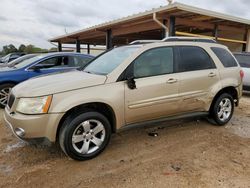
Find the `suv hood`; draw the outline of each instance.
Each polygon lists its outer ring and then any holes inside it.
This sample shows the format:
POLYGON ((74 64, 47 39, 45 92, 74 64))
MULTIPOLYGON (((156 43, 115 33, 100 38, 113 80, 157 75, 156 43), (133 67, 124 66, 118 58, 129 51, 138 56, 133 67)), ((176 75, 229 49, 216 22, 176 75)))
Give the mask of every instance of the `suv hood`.
POLYGON ((102 75, 98 75, 86 73, 82 71, 74 70, 75 71, 71 71, 62 73, 57 73, 45 76, 36 77, 21 83, 16 86, 12 89, 12 91, 16 97, 31 97, 40 96, 58 93, 92 86, 104 84, 106 80, 106 76, 102 75))

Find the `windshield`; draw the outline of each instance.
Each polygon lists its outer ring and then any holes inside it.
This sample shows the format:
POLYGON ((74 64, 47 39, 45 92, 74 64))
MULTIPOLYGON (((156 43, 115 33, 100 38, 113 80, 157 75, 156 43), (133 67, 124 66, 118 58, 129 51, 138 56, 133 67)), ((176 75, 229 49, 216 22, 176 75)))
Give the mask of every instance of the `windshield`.
POLYGON ((250 68, 250 55, 244 55, 234 54, 241 67, 243 67, 250 68))
POLYGON ((2 62, 8 61, 8 60, 10 56, 10 54, 7 55, 3 57, 2 57, 1 61, 2 59, 2 62))
POLYGON ((20 63, 16 65, 13 66, 16 68, 21 68, 25 67, 38 60, 44 57, 44 55, 39 55, 34 57, 33 57, 29 59, 24 60, 20 63))
POLYGON ((36 56, 36 54, 28 54, 30 55, 25 55, 14 60, 8 63, 8 66, 14 66, 24 61, 25 60, 29 59, 36 56))
POLYGON ((93 60, 84 70, 84 72, 89 72, 89 73, 105 75, 109 74, 111 72, 117 67, 126 59, 132 55, 139 47, 140 46, 123 46, 125 47, 121 47, 115 48, 107 52, 93 60))

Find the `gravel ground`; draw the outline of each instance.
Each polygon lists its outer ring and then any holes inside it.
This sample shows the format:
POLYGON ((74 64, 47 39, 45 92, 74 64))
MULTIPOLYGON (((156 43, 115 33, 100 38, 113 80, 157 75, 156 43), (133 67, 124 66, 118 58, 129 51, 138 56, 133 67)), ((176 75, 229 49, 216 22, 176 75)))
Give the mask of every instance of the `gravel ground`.
POLYGON ((136 128, 121 132, 112 136, 111 142, 105 151, 98 157, 88 161, 80 162, 74 161, 64 156, 64 155, 57 146, 48 147, 42 146, 33 146, 17 140, 3 124, 1 120, 0 133, 0 187, 68 187, 193 187, 250 187, 250 96, 246 96, 241 99, 240 107, 236 109, 233 119, 225 127, 218 127, 211 125, 204 119, 193 119, 167 122, 156 125, 152 128, 136 128), (152 132, 158 134, 152 134, 157 136, 148 136, 152 132))

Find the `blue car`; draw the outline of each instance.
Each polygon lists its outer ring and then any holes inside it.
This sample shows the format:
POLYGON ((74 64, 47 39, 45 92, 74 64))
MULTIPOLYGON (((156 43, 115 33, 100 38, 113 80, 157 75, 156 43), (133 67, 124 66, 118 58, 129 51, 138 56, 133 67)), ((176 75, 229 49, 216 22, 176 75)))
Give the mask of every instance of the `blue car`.
POLYGON ((9 93, 12 87, 19 83, 24 81, 30 78, 46 74, 63 71, 75 69, 79 67, 85 66, 89 61, 93 59, 93 56, 78 53, 60 52, 55 53, 51 53, 38 55, 29 59, 27 59, 15 65, 11 65, 7 67, 0 68, 0 107, 3 108, 6 106, 9 93))

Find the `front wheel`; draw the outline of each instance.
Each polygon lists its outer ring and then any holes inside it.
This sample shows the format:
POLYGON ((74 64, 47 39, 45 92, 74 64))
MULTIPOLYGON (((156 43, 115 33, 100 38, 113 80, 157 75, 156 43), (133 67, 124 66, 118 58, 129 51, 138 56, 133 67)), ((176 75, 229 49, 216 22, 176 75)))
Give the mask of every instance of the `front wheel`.
POLYGON ((81 114, 74 117, 69 116, 63 124, 59 134, 59 140, 60 146, 64 153, 73 159, 78 160, 87 160, 95 157, 101 153, 105 148, 108 144, 110 139, 111 133, 111 127, 109 122, 105 116, 98 112, 88 112, 81 114))
POLYGON ((226 93, 225 93, 221 95, 216 99, 216 100, 212 107, 210 112, 213 119, 216 123, 218 125, 224 125, 229 122, 232 117, 234 110, 234 101, 231 95, 226 93))
POLYGON ((12 88, 14 87, 14 84, 4 84, 0 85, 0 108, 5 108, 5 107, 7 104, 8 97, 12 88))

